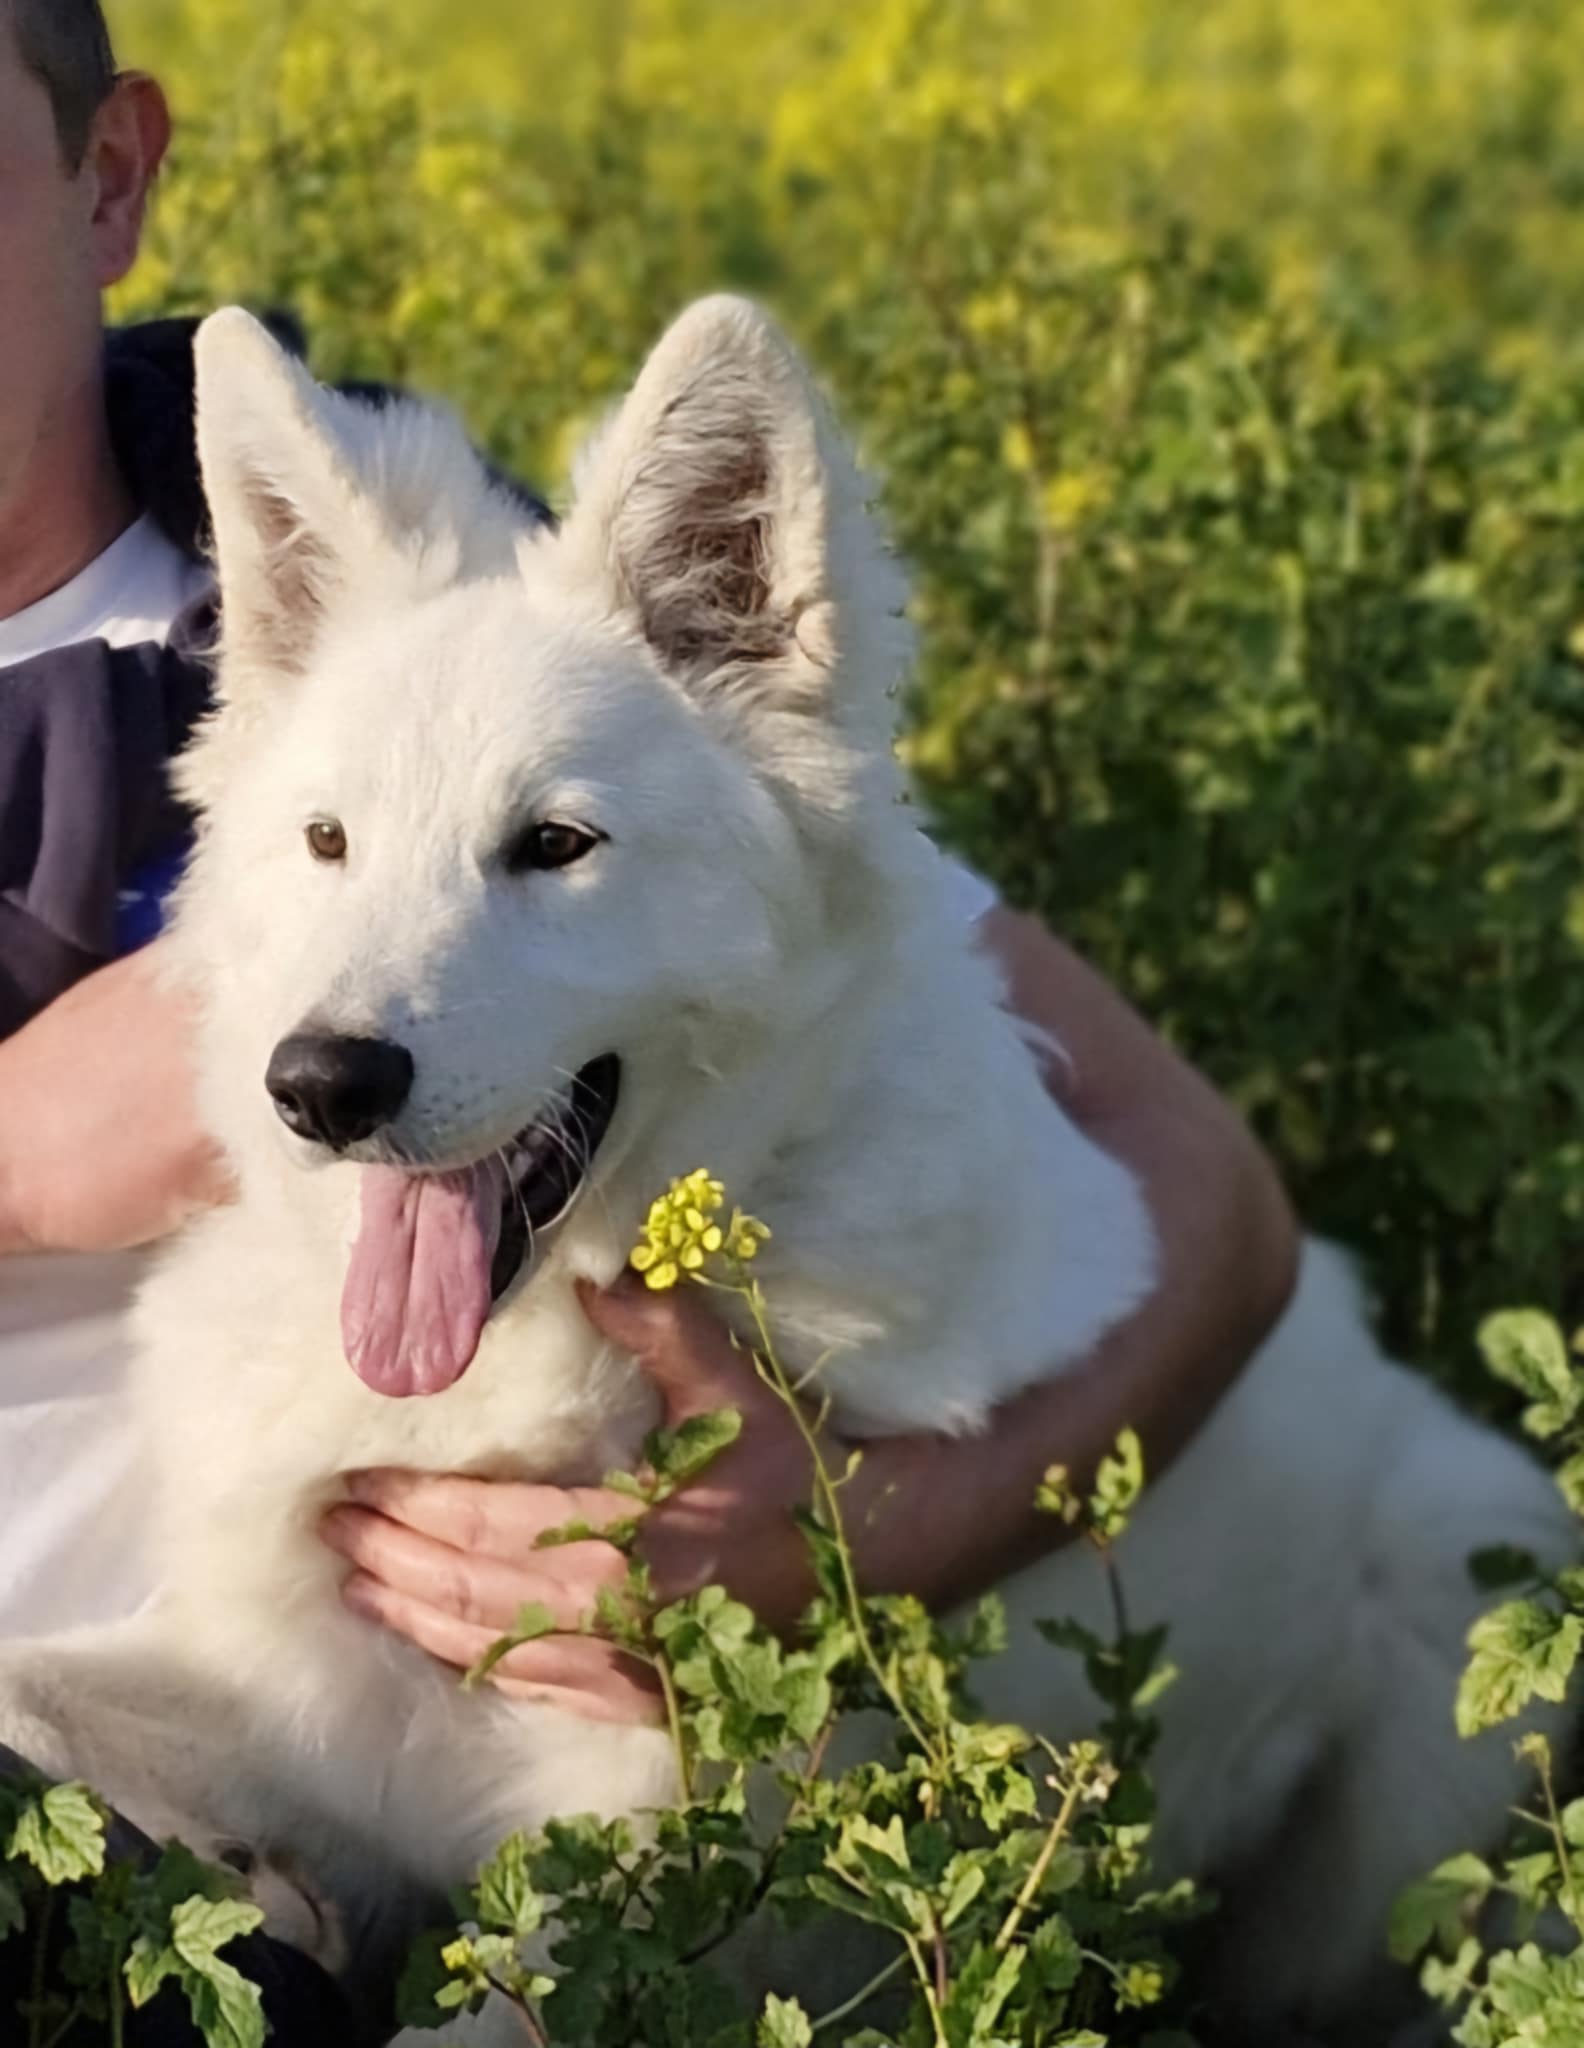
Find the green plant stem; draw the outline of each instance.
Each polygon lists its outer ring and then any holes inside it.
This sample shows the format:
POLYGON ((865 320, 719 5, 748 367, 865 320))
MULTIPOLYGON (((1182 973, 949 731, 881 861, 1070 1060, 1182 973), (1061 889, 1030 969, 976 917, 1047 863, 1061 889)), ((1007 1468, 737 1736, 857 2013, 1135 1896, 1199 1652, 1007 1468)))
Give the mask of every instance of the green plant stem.
POLYGON ((1549 1754, 1543 1750, 1537 1764, 1548 1815, 1549 1830, 1554 1842, 1569 1901, 1566 1911, 1569 1919, 1577 1926, 1579 1905, 1567 1839, 1556 1802, 1549 1754))
POLYGON ((669 1731, 676 1760, 684 1803, 691 1803, 693 1795, 692 1773, 679 1701, 668 1660, 662 1650, 656 1650, 649 1659, 658 1676, 666 1708, 669 1731))
POLYGON ((929 2014, 935 2048, 950 2048, 943 2026, 940 2005, 930 1967, 924 1955, 917 1937, 907 1933, 903 1937, 909 1957, 912 1961, 929 2014))
POLYGON ((811 2024, 811 2033, 816 2035, 837 2024, 862 2007, 901 1971, 907 1967, 910 1959, 904 1949, 896 1955, 862 1987, 848 1999, 811 2024))
POLYGON ((489 1981, 496 1992, 516 2008, 521 2015, 524 2027, 536 2048, 549 2048, 549 2038, 546 2030, 532 2010, 527 1999, 492 1976, 489 1981))
POLYGON ((995 1953, 1004 1953, 1011 1943, 1023 1918, 1036 1898, 1057 1848, 1069 1830, 1083 1792, 1083 1779, 1074 1772, 1039 1853, 1001 1927, 994 1942, 995 1953))
POLYGON ((759 1342, 754 1354, 756 1369, 787 1407, 808 1451, 813 1467, 816 1504, 837 1547, 849 1617, 865 1662, 899 1718, 933 1768, 939 1770, 943 1760, 886 1673, 870 1636, 845 1524, 837 1499, 837 1487, 827 1468, 818 1436, 775 1350, 758 1284, 744 1276, 739 1262, 737 1291, 748 1304, 759 1342))

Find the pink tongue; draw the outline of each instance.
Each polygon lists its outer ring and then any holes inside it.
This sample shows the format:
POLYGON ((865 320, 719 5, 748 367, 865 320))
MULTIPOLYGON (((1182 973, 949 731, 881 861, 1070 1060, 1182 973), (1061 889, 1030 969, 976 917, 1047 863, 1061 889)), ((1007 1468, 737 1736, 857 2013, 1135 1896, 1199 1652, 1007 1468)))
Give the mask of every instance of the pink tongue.
POLYGON ((342 1297, 341 1326, 346 1357, 359 1377, 374 1391, 393 1397, 435 1394, 451 1386, 473 1361, 491 1306, 490 1274, 499 1230, 502 1184, 498 1167, 479 1166, 449 1174, 414 1174, 377 1166, 363 1170, 361 1224, 351 1256, 342 1297))

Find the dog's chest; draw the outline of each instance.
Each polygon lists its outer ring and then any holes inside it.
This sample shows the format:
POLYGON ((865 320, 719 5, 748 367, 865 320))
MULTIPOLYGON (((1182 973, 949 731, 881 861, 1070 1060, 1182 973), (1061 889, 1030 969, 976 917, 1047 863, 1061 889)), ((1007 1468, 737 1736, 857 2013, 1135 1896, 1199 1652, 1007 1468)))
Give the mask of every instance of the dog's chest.
POLYGON ((242 1282, 215 1245, 197 1244, 171 1261, 147 1290, 138 1312, 140 1417, 163 1478, 162 1494, 181 1500, 183 1519, 246 1508, 271 1520, 302 1521, 339 1494, 341 1474, 374 1466, 588 1484, 617 1464, 629 1464, 654 1416, 654 1400, 633 1362, 601 1344, 568 1285, 544 1285, 489 1324, 473 1365, 452 1388, 429 1398, 392 1399, 363 1386, 341 1354, 334 1292, 322 1286, 293 1287, 259 1261, 242 1282))

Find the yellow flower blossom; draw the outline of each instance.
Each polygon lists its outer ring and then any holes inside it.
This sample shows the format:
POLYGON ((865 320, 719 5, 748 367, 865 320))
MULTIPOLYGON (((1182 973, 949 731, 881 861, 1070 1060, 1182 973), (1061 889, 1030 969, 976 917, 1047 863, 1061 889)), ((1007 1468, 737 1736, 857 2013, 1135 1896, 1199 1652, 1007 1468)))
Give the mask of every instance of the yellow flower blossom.
POLYGON ((753 1259, 771 1233, 763 1223, 735 1208, 725 1225, 715 1220, 724 1205, 724 1187, 703 1168, 672 1182, 668 1192, 651 1204, 640 1241, 630 1254, 629 1265, 645 1276, 646 1286, 659 1292, 670 1288, 686 1275, 702 1275, 709 1261, 719 1255, 738 1263, 753 1259))

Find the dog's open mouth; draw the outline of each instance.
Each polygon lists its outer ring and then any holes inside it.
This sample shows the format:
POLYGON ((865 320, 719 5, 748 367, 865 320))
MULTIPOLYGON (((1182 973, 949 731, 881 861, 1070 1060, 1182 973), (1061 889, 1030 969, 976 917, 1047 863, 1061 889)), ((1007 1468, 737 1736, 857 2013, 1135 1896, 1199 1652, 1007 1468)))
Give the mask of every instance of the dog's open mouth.
POLYGON ((517 1279, 531 1253, 534 1237, 564 1215, 578 1194, 614 1115, 620 1084, 620 1060, 613 1054, 592 1061, 512 1140, 466 1167, 441 1173, 375 1165, 362 1169, 362 1214, 343 1289, 341 1320, 345 1355, 361 1379, 376 1391, 394 1398, 442 1392, 470 1366, 492 1308, 517 1279))

